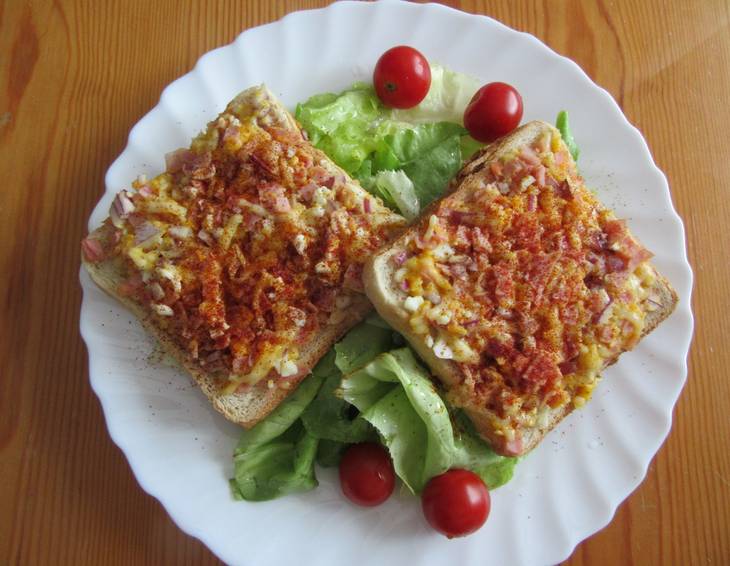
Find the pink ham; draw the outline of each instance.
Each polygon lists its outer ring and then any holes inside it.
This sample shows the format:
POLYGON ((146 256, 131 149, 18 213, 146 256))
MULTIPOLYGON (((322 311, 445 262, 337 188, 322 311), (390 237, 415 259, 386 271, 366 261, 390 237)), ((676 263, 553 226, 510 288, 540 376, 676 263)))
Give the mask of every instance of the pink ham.
MULTIPOLYGON (((636 241, 629 232, 625 220, 611 220, 606 223, 604 227, 609 247, 625 259, 623 270, 631 272, 641 263, 653 257, 653 254, 636 241)), ((618 264, 615 260, 608 268, 612 271, 619 271, 618 264)), ((607 263, 612 260, 608 257, 607 263)))
POLYGON ((314 197, 315 192, 318 187, 316 183, 310 182, 299 189, 299 195, 303 202, 307 203, 307 204, 311 203, 314 197))
POLYGON ((362 266, 357 264, 352 264, 347 267, 344 275, 343 286, 345 288, 361 292, 365 290, 362 281, 362 266))
POLYGON ((104 259, 105 255, 103 247, 101 243, 98 239, 88 237, 81 241, 82 252, 86 260, 93 263, 101 261, 104 259))
POLYGON ((546 168, 541 164, 535 168, 533 172, 534 178, 535 176, 536 181, 539 186, 545 186, 546 182, 546 168))
POLYGON ((532 167, 538 166, 541 162, 539 157, 532 148, 528 146, 524 146, 520 152, 520 158, 528 165, 532 167))
POLYGON ((288 213, 291 209, 291 205, 287 196, 285 187, 282 186, 276 183, 268 183, 259 187, 259 198, 262 205, 269 210, 278 213, 288 213))

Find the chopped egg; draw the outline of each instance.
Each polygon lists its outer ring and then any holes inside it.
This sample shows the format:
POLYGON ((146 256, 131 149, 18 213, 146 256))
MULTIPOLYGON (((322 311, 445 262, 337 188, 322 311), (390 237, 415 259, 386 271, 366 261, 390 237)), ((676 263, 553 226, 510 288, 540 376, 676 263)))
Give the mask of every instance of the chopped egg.
POLYGON ((424 302, 423 297, 419 296, 410 296, 404 300, 404 308, 408 311, 414 313, 417 311, 424 302))
POLYGON ((294 375, 298 372, 298 368, 296 364, 288 359, 281 364, 280 375, 282 377, 290 377, 294 375))
POLYGON ((304 255, 307 246, 306 237, 302 234, 298 234, 294 237, 293 244, 295 249, 300 255, 304 255))
POLYGON ((452 349, 446 343, 442 338, 439 338, 433 346, 434 353, 437 357, 441 359, 445 359, 449 360, 454 358, 454 353, 452 349))
POLYGON ((172 309, 170 306, 163 304, 153 303, 151 306, 156 313, 160 316, 168 317, 174 314, 172 309))

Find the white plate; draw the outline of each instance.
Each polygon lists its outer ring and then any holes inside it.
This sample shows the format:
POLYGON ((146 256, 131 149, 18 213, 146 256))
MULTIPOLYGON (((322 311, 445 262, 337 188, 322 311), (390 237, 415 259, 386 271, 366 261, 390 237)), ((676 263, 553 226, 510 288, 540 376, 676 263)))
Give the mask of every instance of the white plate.
POLYGON ((320 471, 320 487, 310 493, 257 504, 232 501, 226 480, 233 474, 231 454, 240 431, 217 414, 185 376, 148 358, 153 344, 129 313, 95 287, 82 271, 81 332, 88 346, 90 381, 102 403, 110 434, 125 454, 142 487, 160 501, 180 528, 201 540, 224 561, 237 564, 385 564, 554 564, 568 557, 577 543, 608 524, 618 505, 640 484, 650 461, 670 430, 672 409, 686 378, 686 361, 693 325, 690 304, 692 274, 686 258, 683 226, 672 206, 666 178, 657 168, 640 133, 630 125, 611 96, 596 85, 571 61, 559 56, 529 34, 518 33, 489 18, 469 15, 442 6, 384 2, 375 4, 347 2, 319 10, 294 13, 278 22, 246 31, 235 42, 204 55, 192 71, 165 88, 158 105, 131 130, 127 147, 106 173, 106 193, 90 217, 90 230, 106 216, 113 194, 141 173, 151 176, 163 171, 163 154, 183 145, 240 90, 264 81, 291 107, 317 92, 343 89, 355 80, 368 80, 375 61, 384 50, 396 44, 414 45, 430 59, 488 81, 503 80, 514 85, 524 96, 526 120, 537 118, 552 121, 560 109, 568 109, 581 152, 580 169, 605 203, 615 208, 655 256, 656 265, 670 280, 681 298, 676 312, 642 343, 607 372, 588 407, 571 415, 518 466, 513 482, 494 492, 490 521, 475 536, 449 541, 430 530, 422 519, 419 500, 403 494, 372 510, 356 509, 341 496, 333 471, 320 471))

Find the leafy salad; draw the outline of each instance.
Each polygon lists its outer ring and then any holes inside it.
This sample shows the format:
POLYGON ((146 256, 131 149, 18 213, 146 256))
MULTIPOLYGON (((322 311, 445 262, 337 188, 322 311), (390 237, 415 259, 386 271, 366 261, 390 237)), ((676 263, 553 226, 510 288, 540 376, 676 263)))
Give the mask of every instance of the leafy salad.
MULTIPOLYGON (((315 464, 325 467, 337 466, 350 445, 367 442, 381 443, 388 451, 393 469, 407 490, 419 495, 431 479, 453 468, 474 472, 490 490, 510 481, 518 459, 498 455, 476 434, 469 419, 442 399, 427 370, 401 337, 377 315, 373 315, 353 329, 326 354, 292 395, 259 424, 243 433, 234 453, 235 472, 231 484, 234 497, 251 501, 265 500, 317 487, 315 464)), ((469 109, 482 91, 478 80, 431 63, 427 93, 417 105, 402 110, 385 105, 379 87, 390 88, 387 82, 379 84, 377 66, 374 86, 360 82, 340 93, 318 93, 296 107, 296 117, 313 143, 369 191, 410 221, 416 218, 424 207, 443 194, 449 182, 481 144, 469 134, 476 129, 463 125, 469 109)), ((567 114, 560 113, 557 125, 575 157, 578 151, 568 127, 567 114)))

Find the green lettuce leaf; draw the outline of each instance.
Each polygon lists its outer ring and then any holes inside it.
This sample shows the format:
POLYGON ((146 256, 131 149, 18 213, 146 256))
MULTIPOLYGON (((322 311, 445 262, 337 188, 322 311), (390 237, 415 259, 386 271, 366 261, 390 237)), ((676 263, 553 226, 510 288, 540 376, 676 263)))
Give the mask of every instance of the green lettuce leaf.
POLYGON ((445 68, 439 64, 431 63, 431 86, 427 95, 421 103, 415 107, 410 109, 391 111, 391 119, 404 122, 415 123, 446 121, 462 124, 464 111, 473 96, 481 85, 479 79, 465 74, 456 72, 445 68))
POLYGON ((461 139, 460 144, 461 153, 463 162, 467 161, 480 149, 485 145, 468 135, 464 135, 461 139))
POLYGON ((575 140, 569 124, 569 119, 567 111, 560 111, 556 119, 556 127, 559 131, 563 140, 572 156, 575 161, 577 161, 580 153, 580 150, 575 140))
POLYGON ((312 143, 323 151, 347 172, 353 174, 360 168, 368 155, 374 151, 377 142, 371 132, 382 113, 383 107, 372 88, 368 85, 356 84, 350 89, 338 94, 326 93, 313 96, 304 103, 297 106, 295 114, 297 119, 307 132, 312 143))
POLYGON ((409 221, 411 221, 418 217, 420 210, 420 205, 414 184, 404 171, 400 170, 395 171, 385 170, 377 173, 373 178, 374 188, 374 192, 390 207, 400 211, 403 216, 409 221))
POLYGON ((351 404, 336 396, 335 392, 339 387, 343 373, 349 373, 365 365, 378 355, 392 348, 393 344, 392 340, 393 332, 389 327, 381 325, 383 319, 373 318, 374 325, 367 321, 354 328, 339 342, 318 365, 319 372, 325 376, 325 380, 313 401, 306 407, 301 416, 303 424, 309 433, 320 439, 348 444, 377 439, 377 435, 371 424, 360 416, 351 404))
POLYGON ((318 439, 306 431, 300 421, 296 421, 285 433, 275 439, 260 445, 253 450, 237 455, 234 459, 234 478, 230 481, 234 498, 255 501, 269 500, 289 493, 307 491, 312 489, 318 485, 314 472, 314 462, 317 451, 318 439))
POLYGON ((391 349, 393 331, 381 318, 377 317, 362 323, 347 333, 345 337, 336 344, 334 348, 336 354, 334 364, 344 375, 364 366, 377 356, 391 349))
POLYGON ((320 439, 316 459, 317 464, 323 467, 333 467, 338 466, 341 458, 348 445, 347 443, 324 439, 320 439))
POLYGON ((302 422, 309 433, 318 438, 343 443, 354 443, 377 439, 377 435, 371 425, 354 411, 351 405, 340 398, 336 397, 334 393, 339 386, 342 374, 337 370, 326 379, 318 394, 302 415, 302 422))
POLYGON ((409 348, 403 348, 380 355, 367 365, 343 378, 340 391, 343 398, 357 407, 363 418, 373 425, 390 451, 396 473, 413 492, 420 493, 430 478, 454 467, 469 468, 481 477, 490 488, 498 487, 510 479, 516 459, 499 456, 465 424, 457 419, 455 427, 448 408, 431 381, 428 373, 418 362, 409 348))
POLYGON ((422 124, 387 135, 379 141, 373 160, 373 171, 378 172, 384 170, 402 170, 413 183, 420 206, 423 207, 442 195, 449 181, 458 171, 462 165, 461 138, 466 132, 462 126, 447 122, 422 124))
POLYGON ((265 419, 249 430, 243 432, 234 453, 234 477, 230 483, 235 498, 256 501, 268 500, 295 491, 305 491, 316 487, 317 481, 314 472, 314 461, 317 451, 318 439, 306 430, 299 418, 318 392, 326 376, 323 367, 333 363, 331 355, 330 359, 324 358, 315 368, 312 374, 303 381, 294 392, 265 419))

